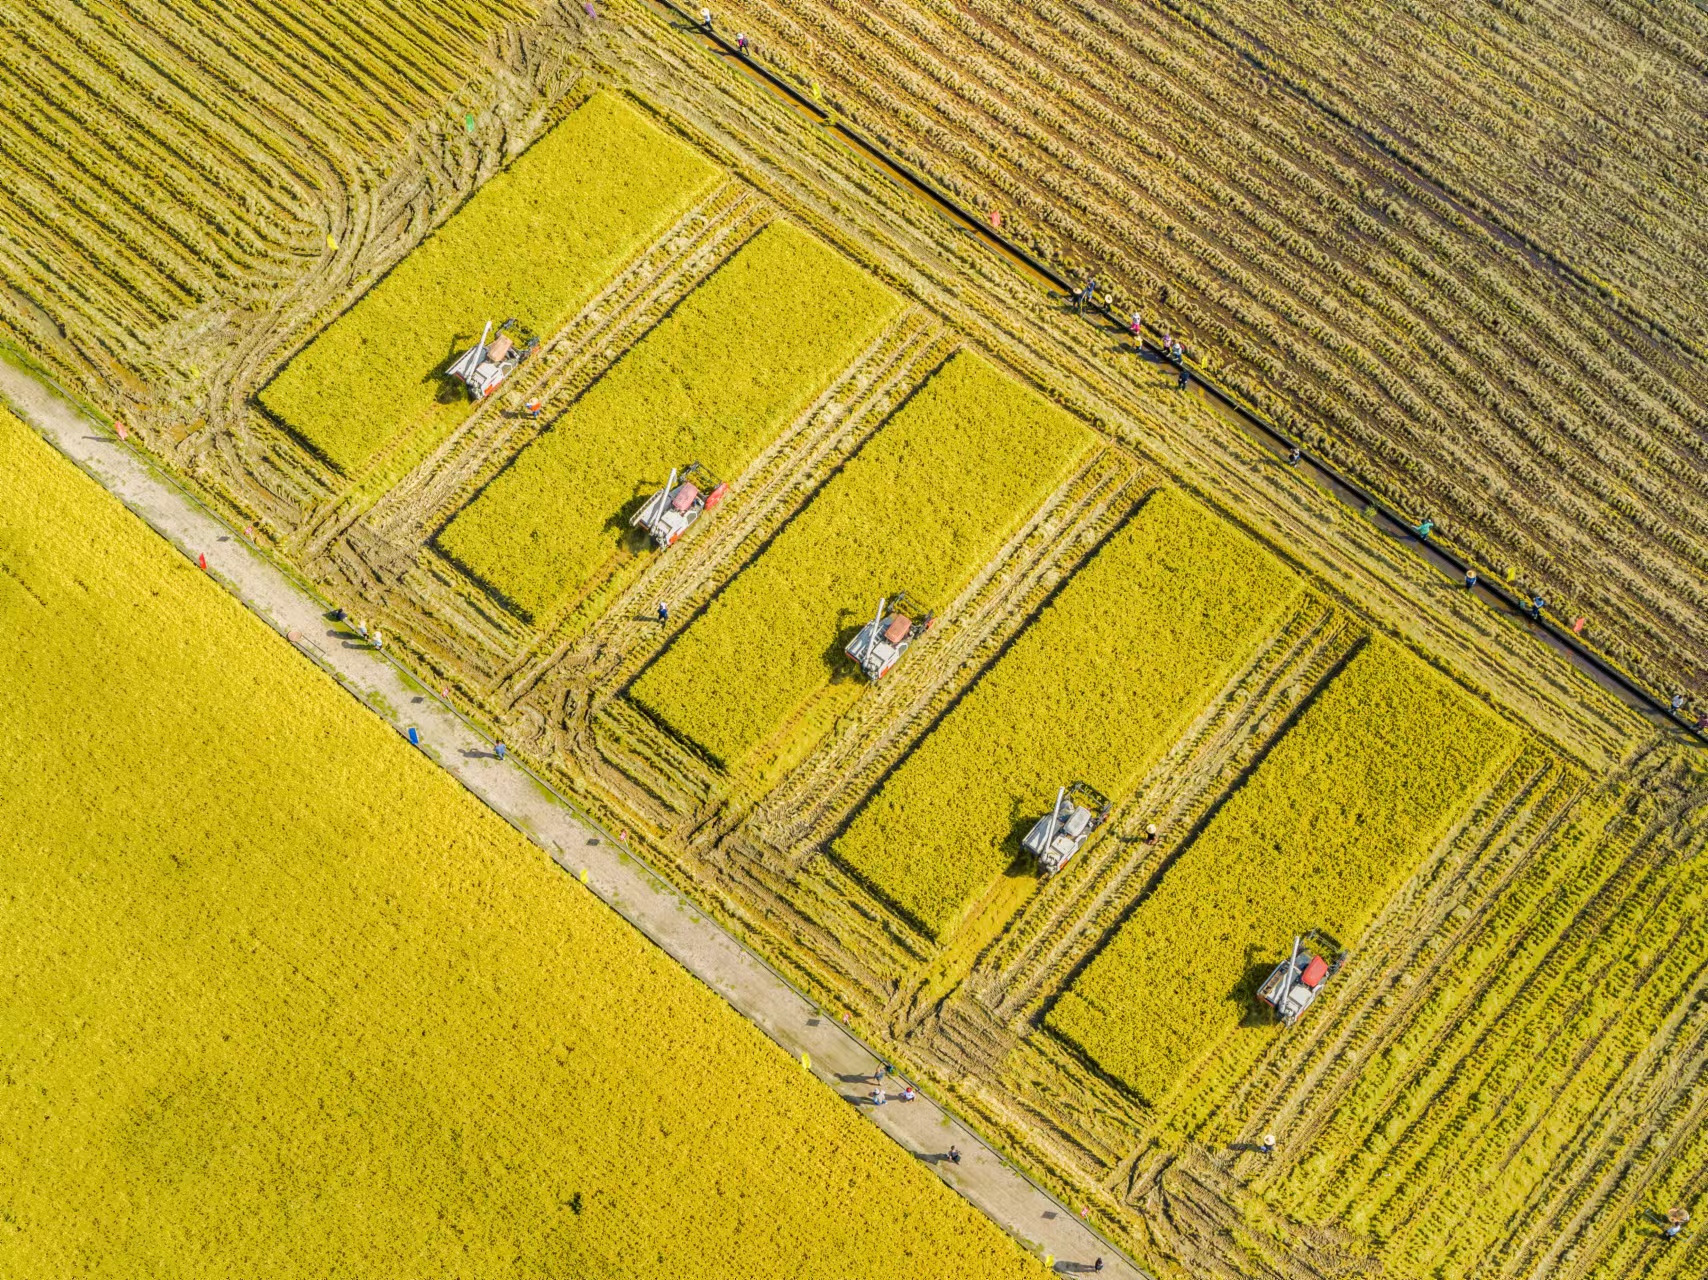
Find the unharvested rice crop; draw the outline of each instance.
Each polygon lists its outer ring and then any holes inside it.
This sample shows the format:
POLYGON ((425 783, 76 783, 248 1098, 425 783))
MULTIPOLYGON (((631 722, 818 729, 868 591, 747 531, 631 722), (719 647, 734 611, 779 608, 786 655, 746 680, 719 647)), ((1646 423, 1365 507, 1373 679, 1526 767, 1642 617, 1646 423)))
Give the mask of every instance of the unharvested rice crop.
POLYGON ((1161 490, 1088 564, 894 774, 834 846, 835 854, 933 935, 942 937, 969 902, 1015 857, 1023 830, 1049 809, 1059 786, 1083 779, 1114 801, 1121 800, 1251 655, 1301 589, 1296 578, 1234 526, 1172 490, 1161 490))
POLYGON ((845 368, 901 308, 896 295, 822 243, 784 222, 769 226, 694 291, 445 528, 438 540, 440 548, 528 617, 536 617, 616 551, 635 499, 658 489, 674 467, 698 460, 723 479, 735 479, 753 457, 845 368))
POLYGON ((640 1269, 678 1277, 1043 1276, 1013 1242, 419 755, 7 414, 0 418, 0 615, 7 637, 0 660, 0 964, 8 975, 0 1039, 0 1274, 10 1277, 262 1276, 612 1276, 640 1269))
POLYGON ((718 169, 611 94, 599 93, 575 111, 506 170, 486 183, 466 205, 297 356, 258 397, 266 408, 347 475, 359 471, 377 450, 401 432, 429 421, 444 427, 467 415, 467 392, 442 374, 449 362, 479 339, 484 324, 516 317, 520 332, 549 335, 574 314, 619 267, 718 181, 718 169))
POLYGON ((1510 752, 1515 734, 1443 676, 1391 643, 1374 639, 1323 690, 1052 1009, 1047 1023, 1110 1074, 1152 1102, 1236 1029, 1252 1008, 1256 983, 1283 957, 1294 936, 1316 928, 1352 947, 1376 913, 1510 752))
POLYGON ((973 354, 961 352, 935 373, 791 522, 759 559, 736 578, 630 689, 633 700, 728 767, 736 763, 841 666, 843 647, 882 598, 903 589, 929 605, 949 597, 1090 450, 1094 438, 1071 417, 973 354))

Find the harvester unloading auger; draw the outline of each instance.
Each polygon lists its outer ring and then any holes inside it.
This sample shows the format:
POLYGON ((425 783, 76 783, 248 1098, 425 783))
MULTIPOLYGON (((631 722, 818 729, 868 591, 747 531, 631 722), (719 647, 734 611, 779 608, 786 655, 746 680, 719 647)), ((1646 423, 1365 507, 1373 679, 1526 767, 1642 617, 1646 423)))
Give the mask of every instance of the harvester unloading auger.
POLYGON ((1295 937, 1290 958, 1275 968, 1258 990, 1258 999, 1273 1008, 1283 1025, 1290 1028, 1314 1001, 1328 981, 1341 968, 1347 953, 1315 930, 1302 937, 1295 937), (1317 949, 1329 950, 1331 945, 1336 954, 1332 964, 1316 953, 1317 949))
POLYGON ((728 484, 719 482, 701 463, 693 462, 684 467, 672 470, 665 486, 654 494, 631 519, 632 525, 645 531, 660 550, 671 546, 701 515, 716 509, 727 493, 728 484))
POLYGON ((447 374, 466 385, 475 400, 488 398, 519 365, 536 351, 539 345, 538 337, 530 338, 520 346, 505 332, 517 323, 512 317, 501 324, 496 335, 492 337, 492 321, 486 322, 481 339, 448 368, 447 374))
POLYGON ((929 611, 922 611, 921 606, 903 591, 880 601, 874 619, 863 627, 845 649, 846 655, 855 662, 869 681, 876 682, 892 669, 915 640, 935 624, 935 615, 929 611))
POLYGON ((1049 876, 1061 870, 1071 858, 1081 850, 1091 833, 1106 821, 1111 810, 1111 802, 1088 784, 1076 781, 1060 788, 1055 804, 1049 814, 1040 818, 1022 842, 1022 847, 1037 860, 1042 874, 1049 876))

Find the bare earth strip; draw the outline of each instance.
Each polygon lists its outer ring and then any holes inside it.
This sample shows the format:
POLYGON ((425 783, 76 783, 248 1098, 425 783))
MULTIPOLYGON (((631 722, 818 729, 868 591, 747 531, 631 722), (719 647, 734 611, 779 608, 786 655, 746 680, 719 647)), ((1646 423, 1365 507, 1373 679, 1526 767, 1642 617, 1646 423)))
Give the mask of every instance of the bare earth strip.
MULTIPOLYGON (((865 1046, 818 1010, 734 938, 602 833, 596 832, 517 764, 493 758, 490 740, 421 687, 396 664, 327 620, 323 606, 140 459, 27 374, 0 361, 0 393, 23 418, 159 533, 191 556, 206 554, 209 571, 270 625, 286 635, 400 733, 415 727, 425 752, 503 818, 537 842, 569 873, 585 876, 589 888, 794 1056, 808 1055, 814 1075, 859 1105, 879 1061, 865 1046)), ((1002 1160, 976 1135, 923 1096, 910 1104, 897 1103, 870 1112, 875 1123, 907 1151, 933 1164, 945 1181, 1023 1243, 1047 1256, 1086 1263, 1102 1255, 1105 1275, 1132 1280, 1146 1275, 1087 1229, 1076 1216, 1002 1160), (965 1155, 957 1166, 942 1158, 951 1143, 965 1155)))

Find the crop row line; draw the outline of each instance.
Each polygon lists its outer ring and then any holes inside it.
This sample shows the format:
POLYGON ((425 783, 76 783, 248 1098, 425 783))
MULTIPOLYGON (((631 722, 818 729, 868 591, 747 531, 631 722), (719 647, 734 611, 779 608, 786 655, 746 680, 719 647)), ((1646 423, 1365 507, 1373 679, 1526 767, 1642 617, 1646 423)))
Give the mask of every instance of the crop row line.
MULTIPOLYGON (((883 168, 901 175, 913 188, 993 248, 1067 294, 1078 294, 1080 286, 987 223, 926 177, 832 111, 819 104, 715 30, 701 31, 697 19, 670 0, 651 0, 678 16, 697 36, 785 95, 797 108, 845 138, 883 168)), ((1411 533, 1417 525, 1389 502, 1377 496, 1369 482, 1355 480, 1255 409, 1196 365, 1192 374, 1224 408, 1279 452, 1299 450, 1303 461, 1326 482, 1330 492, 1357 509, 1372 512, 1395 533, 1411 533)), ((1555 649, 1565 653, 1575 664, 1676 726, 1708 742, 1708 732, 1672 714, 1670 700, 1572 632, 1546 618, 1536 623, 1555 649)), ((1470 556, 1435 537, 1422 547, 1425 557, 1461 576, 1473 566, 1470 556)), ((1514 614, 1528 613, 1530 602, 1498 582, 1485 579, 1479 588, 1514 614)), ((1121 321, 1104 302, 1092 306, 1118 327, 1121 321)), ((1146 348, 1161 354, 1160 348, 1147 339, 1146 348)))

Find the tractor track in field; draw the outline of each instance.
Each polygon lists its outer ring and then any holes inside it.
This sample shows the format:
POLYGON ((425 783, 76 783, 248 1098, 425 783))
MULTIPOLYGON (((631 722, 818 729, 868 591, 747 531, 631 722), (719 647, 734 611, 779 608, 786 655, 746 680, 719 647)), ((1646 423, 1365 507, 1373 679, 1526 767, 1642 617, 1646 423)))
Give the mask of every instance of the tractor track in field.
MULTIPOLYGON (((1099 321, 1087 327, 969 235, 741 73, 705 75, 703 50, 620 6, 593 28, 569 11, 489 42, 468 100, 414 127, 381 165, 317 159, 336 252, 300 236, 299 261, 224 329, 173 334, 175 357, 213 370, 141 432, 267 542, 283 546, 353 614, 380 625, 423 680, 495 725, 505 740, 828 1008, 849 1010, 907 1068, 947 1089, 1016 1162, 1089 1211, 1110 1237, 1197 1274, 1295 1279, 1375 1273, 1367 1240, 1286 1217, 1296 1159, 1319 1140, 1359 1145, 1366 1131, 1337 1110, 1362 1067, 1402 1038, 1484 932, 1504 930, 1499 903, 1589 804, 1587 778, 1639 776, 1653 726, 1591 688, 1478 596, 1452 591, 1415 548, 1227 428, 1227 413, 1194 394, 1175 396, 1163 368, 1099 321), (1172 1120, 1136 1103, 1036 1026, 1053 993, 1118 923, 1352 644, 1383 631, 1428 654, 1538 729, 1535 771, 1491 786, 1485 811, 1449 837, 1373 929, 1318 1018, 1271 1045, 1243 1079, 1201 1074, 1205 1096, 1172 1120), (999 656, 1144 487, 1175 482, 1273 548, 1306 579, 1306 604, 1137 787, 1097 843, 965 955, 929 942, 826 854, 825 842, 999 656), (765 761, 723 772, 627 701, 626 686, 806 504, 906 393, 959 345, 971 345, 1099 430, 1106 447, 940 609, 958 618, 847 712, 782 725, 765 761), (776 216, 802 225, 881 277, 911 304, 847 373, 732 481, 731 503, 664 555, 617 551, 606 573, 535 626, 519 619, 431 546, 432 534, 754 228, 776 216), (338 477, 249 403, 290 353, 452 212, 475 187, 597 83, 638 91, 661 124, 711 154, 732 176, 601 290, 505 391, 434 441, 398 439, 356 480, 338 477), (1283 1159, 1265 1165, 1224 1145, 1262 1123, 1283 1129, 1283 1159), (514 413, 532 393, 548 402, 539 424, 514 413), (670 627, 650 621, 655 599, 671 601, 670 627), (1164 832, 1154 849, 1141 841, 1149 820, 1164 832)), ((1600 1109, 1536 1195, 1546 1213, 1499 1244, 1514 1268, 1556 1227, 1586 1232, 1567 1260, 1587 1277, 1651 1176, 1618 1163, 1621 1143, 1682 1142, 1704 1121, 1703 1099, 1678 1082, 1700 1064, 1701 1028, 1684 1045, 1651 1044, 1600 1109)), ((1436 1071, 1444 1107, 1516 1068, 1472 1022, 1551 1009, 1513 1002, 1489 967, 1480 972, 1439 1063, 1426 1048, 1385 1086, 1390 1100, 1436 1071)), ((1638 910, 1653 881, 1633 881, 1620 910, 1638 910)), ((1450 1148, 1419 1130, 1416 1161, 1450 1148)), ((1487 1138, 1489 1159, 1508 1159, 1505 1129, 1487 1138)), ((1597 1068, 1581 1065, 1570 1078, 1580 1093, 1597 1068)), ((1570 945, 1594 940, 1587 916, 1570 945)))

